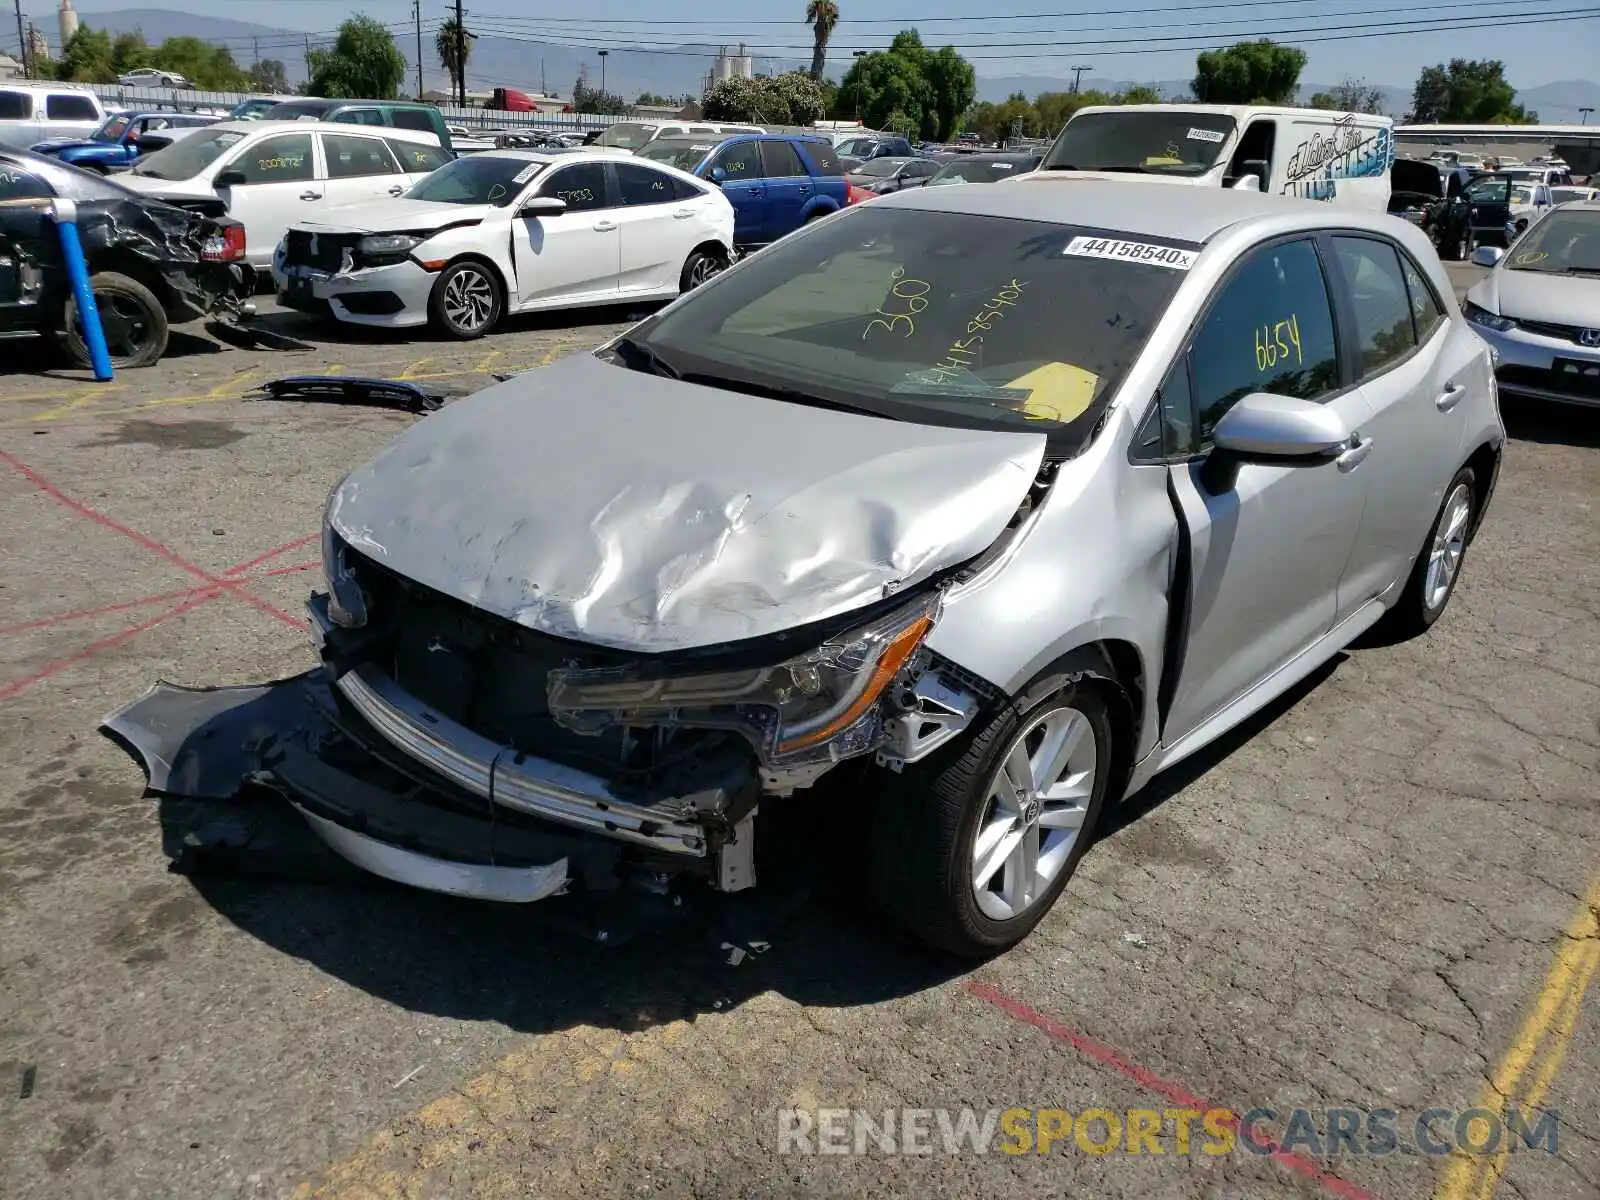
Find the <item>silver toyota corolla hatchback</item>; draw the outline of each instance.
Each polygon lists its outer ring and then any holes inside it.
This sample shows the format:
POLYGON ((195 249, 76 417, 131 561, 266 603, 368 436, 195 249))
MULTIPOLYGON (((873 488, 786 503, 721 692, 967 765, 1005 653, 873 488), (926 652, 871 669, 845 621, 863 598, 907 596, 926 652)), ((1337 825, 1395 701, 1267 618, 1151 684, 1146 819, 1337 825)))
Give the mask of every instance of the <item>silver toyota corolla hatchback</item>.
POLYGON ((1488 350, 1466 324, 1425 235, 1389 216, 1252 193, 1043 176, 989 188, 919 189, 844 211, 768 248, 599 349, 516 377, 427 417, 332 490, 324 530, 328 592, 310 601, 324 666, 260 688, 194 692, 159 685, 108 722, 143 755, 155 790, 225 795, 245 776, 277 786, 330 846, 372 872, 424 888, 506 902, 627 886, 749 888, 762 807, 805 804, 820 779, 847 780, 865 811, 874 891, 884 909, 936 947, 981 956, 1020 940, 1057 899, 1110 805, 1260 709, 1377 622, 1420 633, 1443 612, 1494 486, 1504 439, 1488 350))

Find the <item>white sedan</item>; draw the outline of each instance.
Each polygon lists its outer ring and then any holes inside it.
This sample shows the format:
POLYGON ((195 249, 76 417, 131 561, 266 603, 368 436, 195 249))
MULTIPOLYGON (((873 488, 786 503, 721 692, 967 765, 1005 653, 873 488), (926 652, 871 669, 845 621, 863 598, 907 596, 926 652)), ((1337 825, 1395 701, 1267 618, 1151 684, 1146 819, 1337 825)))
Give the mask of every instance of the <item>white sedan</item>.
POLYGON ((117 80, 120 86, 141 87, 187 88, 191 86, 187 78, 176 72, 147 67, 136 69, 120 75, 117 80))
POLYGON ((399 198, 349 206, 291 227, 273 258, 273 278, 283 304, 367 326, 406 327, 430 324, 445 336, 470 340, 491 331, 506 313, 668 299, 698 285, 726 267, 732 258, 734 212, 720 189, 666 164, 620 159, 613 152, 495 150, 456 159, 428 176, 399 198))

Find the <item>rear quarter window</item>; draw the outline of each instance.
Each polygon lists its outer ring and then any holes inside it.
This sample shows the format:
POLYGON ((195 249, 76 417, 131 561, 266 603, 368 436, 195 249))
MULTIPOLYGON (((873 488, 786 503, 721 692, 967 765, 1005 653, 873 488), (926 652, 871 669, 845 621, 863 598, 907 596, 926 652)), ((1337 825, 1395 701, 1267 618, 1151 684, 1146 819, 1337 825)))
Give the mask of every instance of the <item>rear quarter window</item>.
POLYGON ((50 120, 79 121, 96 121, 100 119, 100 112, 95 101, 86 95, 68 94, 49 94, 46 99, 46 118, 50 120))
POLYGON ((403 128, 432 133, 436 133, 437 129, 431 114, 421 110, 411 109, 394 109, 392 113, 393 125, 398 128, 403 128))
POLYGON ((838 155, 832 146, 824 142, 815 142, 807 141, 799 144, 803 156, 809 160, 815 174, 823 176, 842 176, 843 168, 838 155))
POLYGON ((26 93, 11 91, 0 91, 0 120, 28 120, 32 114, 32 97, 26 93))
POLYGON ((390 139, 387 144, 400 162, 402 170, 408 173, 426 173, 436 170, 450 160, 440 147, 435 147, 409 142, 390 139))

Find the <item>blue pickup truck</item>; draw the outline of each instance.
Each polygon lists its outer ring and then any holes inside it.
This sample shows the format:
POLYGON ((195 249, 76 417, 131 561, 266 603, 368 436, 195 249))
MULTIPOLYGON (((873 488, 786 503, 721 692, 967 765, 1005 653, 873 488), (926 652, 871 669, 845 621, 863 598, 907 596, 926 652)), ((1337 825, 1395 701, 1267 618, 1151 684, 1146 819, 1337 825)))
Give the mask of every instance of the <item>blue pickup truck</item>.
POLYGON ((87 138, 57 138, 34 144, 31 149, 69 164, 106 174, 128 169, 135 163, 141 153, 153 153, 195 129, 214 123, 218 118, 173 112, 113 113, 87 138))
POLYGON ((768 244, 818 217, 834 212, 851 202, 850 189, 832 144, 825 138, 797 135, 768 134, 727 136, 658 138, 637 150, 639 156, 676 166, 720 187, 735 210, 735 246, 742 250, 768 244))

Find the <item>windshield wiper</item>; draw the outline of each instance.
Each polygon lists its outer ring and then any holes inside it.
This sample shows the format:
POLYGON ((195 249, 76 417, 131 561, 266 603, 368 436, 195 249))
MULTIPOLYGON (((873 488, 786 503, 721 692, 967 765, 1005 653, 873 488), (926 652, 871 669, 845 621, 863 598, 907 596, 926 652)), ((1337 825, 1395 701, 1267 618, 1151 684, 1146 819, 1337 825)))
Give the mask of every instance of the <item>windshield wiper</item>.
POLYGON ((649 347, 630 338, 623 337, 616 344, 616 349, 624 359, 628 359, 650 373, 676 380, 683 380, 681 372, 661 358, 659 354, 649 347))

